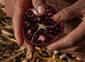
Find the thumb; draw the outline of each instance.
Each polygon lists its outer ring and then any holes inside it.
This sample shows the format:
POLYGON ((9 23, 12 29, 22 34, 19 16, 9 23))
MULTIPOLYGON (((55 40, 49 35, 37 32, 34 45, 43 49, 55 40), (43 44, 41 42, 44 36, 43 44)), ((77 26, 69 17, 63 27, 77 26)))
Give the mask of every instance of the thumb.
POLYGON ((33 5, 36 10, 38 11, 39 15, 43 15, 45 12, 45 0, 32 0, 33 5))
POLYGON ((59 50, 66 49, 70 47, 76 46, 79 42, 79 40, 80 40, 85 36, 84 32, 85 34, 85 27, 84 29, 85 23, 85 22, 81 22, 79 25, 79 26, 66 36, 51 44, 47 46, 48 51, 49 50, 54 50, 55 49, 59 50))
POLYGON ((64 9, 57 13, 53 16, 53 19, 56 21, 60 20, 61 21, 66 21, 80 15, 82 9, 83 10, 85 7, 85 5, 84 0, 80 0, 78 1, 72 5, 64 9))
POLYGON ((22 25, 21 27, 22 23, 20 19, 20 17, 22 10, 22 8, 21 7, 23 3, 20 3, 20 1, 16 1, 15 5, 16 3, 15 8, 17 10, 14 10, 13 18, 12 22, 13 24, 14 34, 17 40, 17 43, 20 45, 22 45, 24 40, 23 38, 22 29, 22 25))

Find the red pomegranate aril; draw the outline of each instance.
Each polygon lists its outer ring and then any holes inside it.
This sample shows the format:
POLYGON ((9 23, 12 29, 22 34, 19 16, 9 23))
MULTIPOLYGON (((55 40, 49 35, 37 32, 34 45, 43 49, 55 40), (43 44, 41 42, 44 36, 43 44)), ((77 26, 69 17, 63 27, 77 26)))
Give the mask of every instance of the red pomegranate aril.
POLYGON ((41 45, 42 41, 37 39, 39 39, 39 35, 41 35, 37 32, 34 37, 33 42, 34 44, 35 42, 35 45, 38 43, 40 43, 41 45), (40 41, 41 42, 39 42, 39 41, 40 41))
POLYGON ((38 46, 47 45, 53 42, 55 41, 53 40, 59 39, 56 37, 61 35, 59 34, 62 33, 62 28, 63 30, 62 23, 61 22, 57 22, 53 21, 52 16, 57 12, 55 8, 52 6, 48 6, 46 10, 46 13, 42 16, 38 16, 37 11, 36 13, 35 9, 29 9, 25 12, 23 20, 23 31, 25 32, 23 32, 25 40, 32 45, 38 46))
POLYGON ((46 27, 47 31, 54 36, 58 35, 60 31, 59 29, 62 27, 58 28, 59 26, 58 25, 60 24, 56 24, 52 27, 46 27))
POLYGON ((41 28, 38 30, 38 34, 43 35, 43 33, 45 30, 41 28))
POLYGON ((26 21, 30 20, 30 19, 32 16, 28 14, 32 14, 34 13, 30 10, 29 10, 25 13, 24 18, 26 21))
POLYGON ((50 5, 47 9, 47 13, 50 13, 53 14, 51 15, 56 14, 56 10, 51 6, 50 5))
POLYGON ((26 13, 24 16, 24 20, 27 21, 30 19, 27 15, 26 13))
POLYGON ((46 43, 50 43, 48 42, 50 41, 54 38, 51 38, 49 35, 45 41, 46 43))
POLYGON ((37 30, 39 26, 40 25, 36 24, 31 31, 33 33, 35 33, 37 30))
POLYGON ((39 26, 38 25, 38 24, 35 25, 33 25, 35 26, 30 29, 29 28, 27 34, 32 34, 33 35, 37 30, 39 26))
POLYGON ((52 16, 54 14, 50 13, 48 14, 46 15, 48 16, 52 16))
POLYGON ((55 25, 56 23, 56 22, 52 20, 52 18, 48 19, 44 21, 43 20, 43 24, 45 24, 47 26, 55 25))
POLYGON ((35 14, 33 12, 30 8, 30 10, 27 10, 26 14, 29 15, 27 14, 32 14, 29 16, 33 17, 31 16, 35 14))
POLYGON ((53 36, 50 34, 49 33, 45 35, 46 38, 45 41, 46 43, 49 43, 53 39, 53 36), (49 35, 48 35, 49 34, 49 35))
POLYGON ((35 37, 34 35, 33 42, 34 43, 36 44, 38 40, 39 35, 38 37, 37 33, 35 37))
POLYGON ((40 15, 38 18, 37 16, 37 23, 41 24, 42 23, 41 20, 42 20, 40 15))
POLYGON ((38 40, 38 43, 42 43, 42 41, 40 40, 38 40))
POLYGON ((30 42, 32 38, 32 35, 30 38, 29 34, 26 38, 26 40, 27 38, 30 42))

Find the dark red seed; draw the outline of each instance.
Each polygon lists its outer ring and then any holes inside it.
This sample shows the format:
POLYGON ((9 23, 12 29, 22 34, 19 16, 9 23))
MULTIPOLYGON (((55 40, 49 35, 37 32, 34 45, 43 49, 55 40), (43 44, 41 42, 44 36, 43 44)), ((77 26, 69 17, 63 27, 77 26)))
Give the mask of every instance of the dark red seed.
POLYGON ((37 35, 35 35, 33 39, 33 43, 37 43, 38 39, 39 36, 37 35))
POLYGON ((60 31, 60 28, 57 28, 56 25, 52 27, 46 27, 47 31, 53 35, 54 36, 58 35, 60 31))

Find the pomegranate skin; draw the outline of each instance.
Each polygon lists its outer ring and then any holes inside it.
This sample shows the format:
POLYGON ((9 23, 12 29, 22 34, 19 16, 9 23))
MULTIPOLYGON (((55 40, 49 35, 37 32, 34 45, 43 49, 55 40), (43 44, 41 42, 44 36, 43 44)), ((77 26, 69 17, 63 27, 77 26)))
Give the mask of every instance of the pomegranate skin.
MULTIPOLYGON (((55 42, 55 40, 59 39, 61 36, 63 32, 64 27, 63 22, 57 22, 53 21, 52 17, 57 11, 56 7, 55 6, 51 4, 52 5, 49 5, 47 6, 45 15, 41 16, 38 15, 37 11, 33 8, 29 8, 29 9, 25 7, 24 12, 23 10, 22 21, 22 31, 24 39, 26 42, 34 46, 46 46, 54 42, 55 42)), ((22 43, 24 43, 23 41, 22 43)))

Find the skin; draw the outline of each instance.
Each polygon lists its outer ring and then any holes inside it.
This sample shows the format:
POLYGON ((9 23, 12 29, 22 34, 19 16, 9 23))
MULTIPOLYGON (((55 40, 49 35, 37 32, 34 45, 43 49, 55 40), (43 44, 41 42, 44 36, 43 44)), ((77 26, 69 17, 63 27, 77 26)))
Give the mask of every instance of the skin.
POLYGON ((26 43, 26 41, 25 42, 22 35, 22 32, 21 32, 22 31, 21 28, 23 27, 21 26, 22 24, 21 24, 22 22, 20 21, 20 15, 21 15, 23 9, 23 5, 28 5, 29 8, 31 7, 34 5, 35 8, 36 9, 40 10, 41 11, 42 10, 42 13, 39 14, 42 15, 45 13, 45 9, 44 9, 45 8, 45 5, 42 3, 45 2, 45 1, 42 2, 40 0, 38 0, 38 4, 37 3, 36 4, 34 4, 36 2, 31 0, 5 0, 5 8, 6 8, 6 12, 8 16, 11 16, 13 18, 12 23, 13 23, 14 33, 15 34, 15 37, 17 40, 18 45, 20 45, 21 46, 21 42, 23 42, 24 41, 24 43, 23 46, 27 47, 28 50, 29 50, 29 54, 31 54, 32 53, 32 46, 30 44, 26 43), (14 3, 14 2, 16 2, 14 3), (10 3, 12 3, 10 4, 10 3), (33 3, 33 5, 32 4, 33 3), (38 7, 40 7, 38 8, 38 7), (8 8, 10 8, 8 9, 8 8), (15 9, 17 9, 15 10, 15 9), (39 3, 40 2, 40 3, 39 3))
MULTIPOLYGON (((70 22, 69 20, 77 16, 82 16, 81 18, 82 22, 77 26, 79 27, 77 27, 72 31, 62 38, 52 44, 48 45, 47 48, 49 51, 56 49, 60 51, 66 52, 74 54, 78 56, 85 62, 85 48, 84 50, 85 46, 85 38, 84 40, 85 36, 85 0, 78 0, 77 2, 68 7, 63 9, 54 15, 53 18, 55 21, 60 20, 64 22, 68 22, 66 21, 70 22)), ((15 0, 5 0, 6 4, 6 8, 9 7, 9 9, 6 9, 8 15, 12 17, 13 17, 13 24, 14 28, 15 36, 17 40, 19 45, 22 44, 19 42, 24 41, 22 36, 21 29, 21 24, 20 17, 22 10, 24 4, 28 4, 29 8, 32 6, 34 6, 34 7, 38 12, 41 16, 42 15, 45 13, 45 2, 46 0, 19 0, 21 1, 15 0), (16 2, 10 5, 9 3, 12 2, 14 1, 16 2), (32 5, 30 2, 32 1, 32 5), (15 10, 12 10, 13 9, 15 10)), ((24 44, 28 49, 31 53, 32 50, 32 46, 27 44, 26 41, 24 44)))

